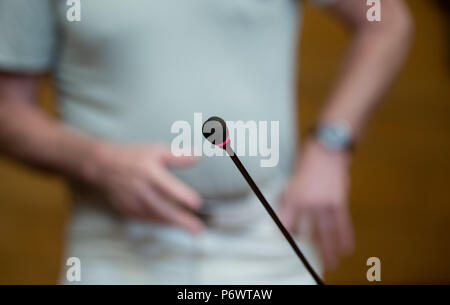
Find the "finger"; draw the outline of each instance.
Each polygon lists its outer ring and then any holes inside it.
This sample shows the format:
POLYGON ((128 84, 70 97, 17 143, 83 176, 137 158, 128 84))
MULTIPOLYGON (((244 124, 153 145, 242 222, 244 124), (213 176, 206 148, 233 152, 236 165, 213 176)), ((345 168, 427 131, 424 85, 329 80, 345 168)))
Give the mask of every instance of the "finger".
POLYGON ((154 206, 162 218, 166 220, 168 224, 171 224, 178 227, 183 228, 190 232, 195 234, 200 233, 203 229, 203 225, 199 218, 189 211, 184 209, 173 202, 166 198, 162 194, 155 200, 155 204, 154 206))
POLYGON ((314 212, 314 219, 320 247, 323 259, 326 267, 330 269, 336 268, 338 261, 337 257, 336 246, 334 238, 334 226, 335 228, 333 212, 330 210, 319 210, 314 212))
POLYGON ((354 234, 350 216, 349 211, 346 207, 338 210, 336 214, 336 226, 338 242, 340 249, 341 253, 348 255, 353 252, 354 246, 354 234))
POLYGON ((141 206, 138 201, 134 197, 126 195, 127 194, 121 193, 123 194, 117 194, 115 198, 111 200, 112 203, 115 208, 118 212, 124 216, 134 218, 138 218, 142 217, 145 212, 146 211, 143 211, 141 206))
POLYGON ((280 219, 283 224, 286 228, 287 230, 291 231, 291 232, 295 230, 296 216, 296 211, 295 207, 293 203, 287 199, 287 196, 285 192, 284 192, 280 194, 279 203, 279 209, 280 219))
POLYGON ((161 166, 153 166, 151 170, 152 170, 152 182, 164 193, 169 197, 186 206, 192 209, 197 209, 201 207, 202 201, 201 196, 195 191, 184 183, 182 182, 165 168, 161 166))
POLYGON ((172 167, 182 167, 191 166, 198 162, 200 158, 192 155, 185 155, 181 154, 184 152, 173 152, 167 147, 161 147, 159 148, 160 152, 160 156, 162 160, 167 166, 172 167))
POLYGON ((149 188, 145 186, 141 186, 139 191, 141 199, 148 208, 150 213, 155 213, 163 222, 177 226, 185 229, 192 233, 200 233, 203 229, 203 223, 193 213, 186 210, 179 206, 168 198, 154 189, 149 188))
POLYGON ((308 210, 306 209, 300 209, 298 212, 298 219, 296 225, 296 231, 298 235, 302 237, 307 239, 311 237, 311 216, 308 210))

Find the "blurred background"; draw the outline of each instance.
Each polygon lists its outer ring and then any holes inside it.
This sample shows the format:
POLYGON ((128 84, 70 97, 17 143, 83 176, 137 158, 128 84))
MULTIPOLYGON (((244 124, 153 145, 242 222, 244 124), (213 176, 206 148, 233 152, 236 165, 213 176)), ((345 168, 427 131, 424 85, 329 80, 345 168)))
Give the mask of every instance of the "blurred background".
MULTIPOLYGON (((410 283, 450 283, 450 85, 449 18, 447 1, 410 0, 409 4, 415 21, 416 32, 411 54, 405 66, 366 131, 364 139, 356 151, 352 173, 351 211, 356 232, 356 250, 352 256, 344 260, 337 270, 327 273, 325 280, 331 284, 369 284, 366 279, 366 260, 373 255, 381 259, 381 284, 410 283)), ((57 177, 29 168, 0 156, 0 284, 56 284, 62 259, 63 230, 70 208, 68 192, 63 181, 57 177)), ((300 69, 298 84, 301 130, 306 131, 312 124, 335 74, 348 37, 344 29, 315 7, 305 5, 305 19, 301 42, 300 69)), ((43 77, 40 102, 43 108, 56 115, 57 109, 49 80, 43 77)))

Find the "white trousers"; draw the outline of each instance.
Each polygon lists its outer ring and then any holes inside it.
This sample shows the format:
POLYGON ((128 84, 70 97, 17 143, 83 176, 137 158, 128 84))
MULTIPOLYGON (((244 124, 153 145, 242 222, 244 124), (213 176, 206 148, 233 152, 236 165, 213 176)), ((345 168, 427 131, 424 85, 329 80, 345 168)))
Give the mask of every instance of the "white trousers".
MULTIPOLYGON (((205 232, 195 236, 176 228, 133 221, 124 221, 110 213, 86 203, 77 203, 68 230, 68 243, 65 257, 78 257, 81 263, 81 282, 69 282, 66 278, 65 266, 61 275, 61 282, 65 284, 314 284, 313 280, 253 193, 248 195, 241 203, 228 204, 223 213, 226 225, 216 221, 208 226, 205 232)), ((311 242, 297 239, 297 243, 317 272, 321 274, 321 266, 311 242)), ((266 190, 265 194, 269 202, 276 202, 277 191, 266 190)))

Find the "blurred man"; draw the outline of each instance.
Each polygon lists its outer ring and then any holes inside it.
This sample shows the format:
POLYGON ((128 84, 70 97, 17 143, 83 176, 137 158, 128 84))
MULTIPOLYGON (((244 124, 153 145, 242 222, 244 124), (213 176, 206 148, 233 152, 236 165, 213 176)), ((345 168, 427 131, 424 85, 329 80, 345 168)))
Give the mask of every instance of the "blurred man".
POLYGON ((351 28, 353 36, 340 73, 313 133, 302 145, 302 154, 295 153, 296 125, 293 81, 301 4, 291 0, 269 1, 245 0, 167 0, 141 1, 81 0, 80 22, 69 22, 66 17, 68 7, 64 1, 40 0, 0 0, 0 142, 3 151, 23 161, 61 173, 70 179, 74 197, 74 210, 68 229, 67 255, 81 258, 82 283, 209 283, 294 284, 313 283, 228 158, 211 158, 175 157, 169 149, 172 123, 177 120, 192 121, 193 112, 202 112, 204 119, 215 114, 228 120, 280 121, 280 163, 275 167, 261 168, 256 157, 244 158, 244 162, 270 202, 275 203, 286 227, 303 237, 301 247, 317 268, 321 268, 310 239, 311 233, 316 237, 324 266, 335 267, 340 256, 353 250, 353 236, 347 204, 349 184, 350 148, 358 136, 371 110, 402 62, 406 52, 411 29, 411 21, 403 0, 386 0, 381 3, 381 22, 368 22, 366 12, 370 7, 362 0, 316 1, 351 28), (38 76, 50 72, 57 91, 62 122, 53 121, 35 106, 38 76))

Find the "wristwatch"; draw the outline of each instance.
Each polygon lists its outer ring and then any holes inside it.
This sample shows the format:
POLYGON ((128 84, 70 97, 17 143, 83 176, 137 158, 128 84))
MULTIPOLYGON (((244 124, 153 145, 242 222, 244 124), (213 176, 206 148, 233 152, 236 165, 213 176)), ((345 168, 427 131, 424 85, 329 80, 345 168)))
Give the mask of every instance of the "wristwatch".
POLYGON ((343 122, 326 122, 318 125, 314 128, 312 134, 315 140, 320 144, 327 149, 334 151, 348 151, 353 149, 353 136, 350 130, 349 125, 343 122))

